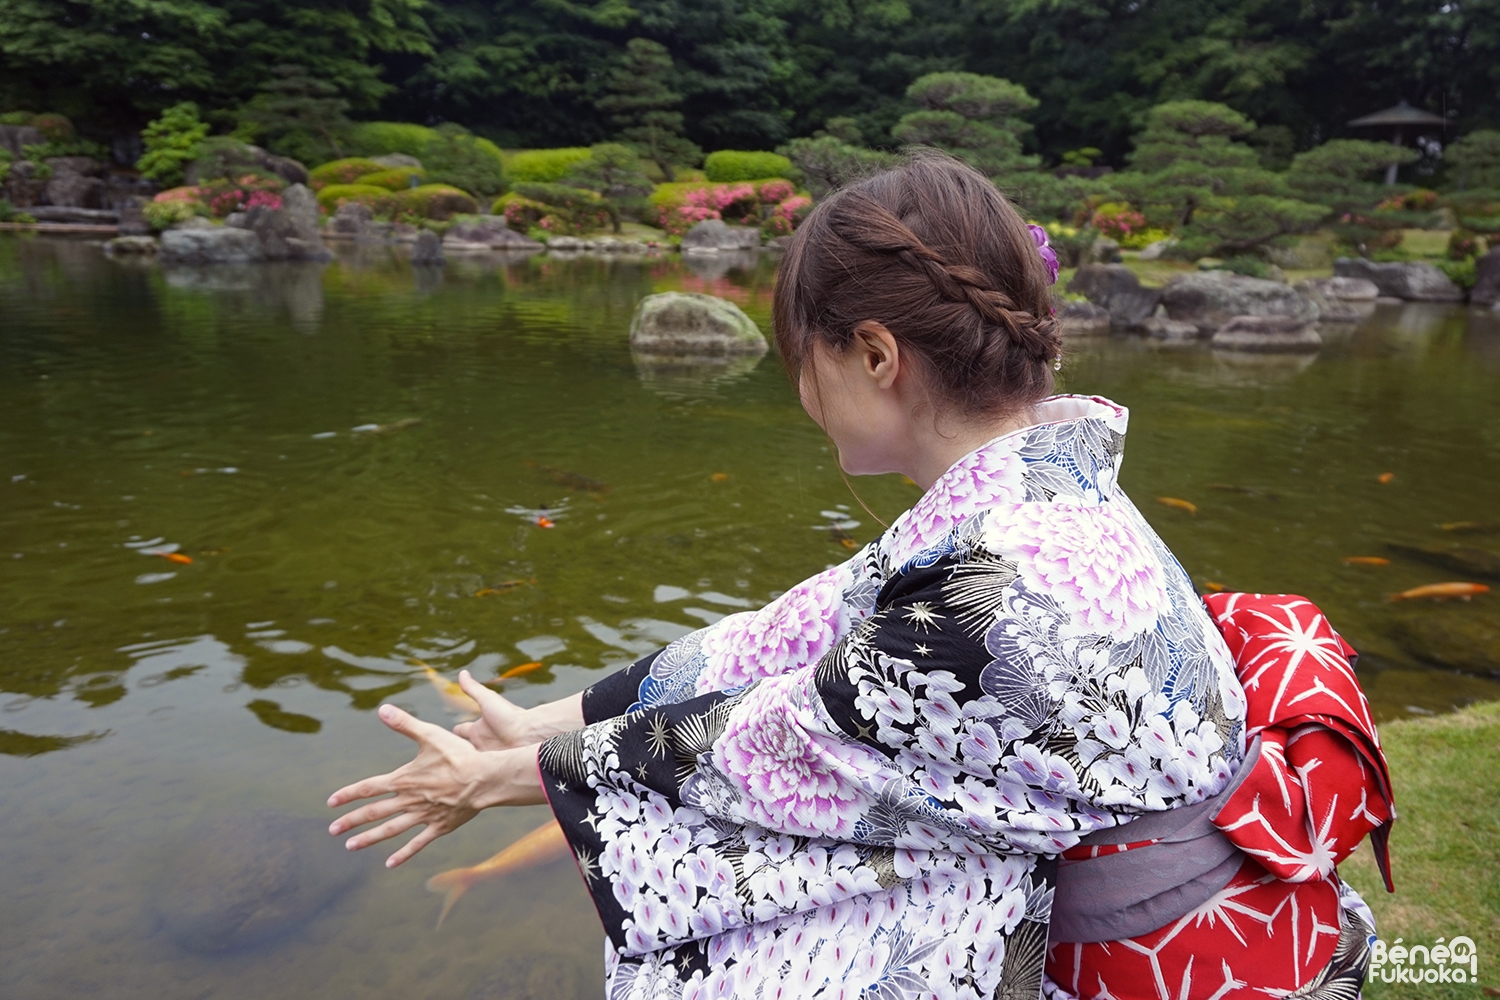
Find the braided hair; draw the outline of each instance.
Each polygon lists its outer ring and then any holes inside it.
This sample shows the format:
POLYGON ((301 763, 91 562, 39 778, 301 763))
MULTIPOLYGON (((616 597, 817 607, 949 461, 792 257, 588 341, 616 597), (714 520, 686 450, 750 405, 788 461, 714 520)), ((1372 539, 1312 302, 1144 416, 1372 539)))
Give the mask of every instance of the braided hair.
POLYGON ((826 198, 797 229, 778 272, 773 318, 778 347, 794 375, 810 362, 816 341, 839 353, 849 347, 859 323, 874 319, 889 329, 903 349, 916 355, 932 393, 971 416, 994 416, 1026 409, 1052 393, 1054 360, 1061 354, 1061 327, 1053 315, 1047 270, 1021 217, 985 177, 956 159, 931 151, 910 154, 901 165, 853 184, 826 198))

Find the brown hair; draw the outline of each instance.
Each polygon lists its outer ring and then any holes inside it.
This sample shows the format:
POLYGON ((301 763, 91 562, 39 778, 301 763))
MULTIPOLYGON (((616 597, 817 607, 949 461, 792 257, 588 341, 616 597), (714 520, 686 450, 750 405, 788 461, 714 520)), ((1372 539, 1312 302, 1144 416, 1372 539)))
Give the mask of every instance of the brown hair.
POLYGON ((796 231, 778 271, 773 316, 777 345, 794 377, 810 362, 815 341, 840 352, 850 347, 857 324, 874 319, 888 328, 903 349, 916 353, 934 395, 960 408, 967 415, 993 415, 1027 409, 1052 392, 1054 361, 1061 353, 1060 327, 1052 312, 1047 270, 1020 215, 982 174, 957 160, 932 150, 909 154, 902 164, 838 191, 820 203, 796 231))

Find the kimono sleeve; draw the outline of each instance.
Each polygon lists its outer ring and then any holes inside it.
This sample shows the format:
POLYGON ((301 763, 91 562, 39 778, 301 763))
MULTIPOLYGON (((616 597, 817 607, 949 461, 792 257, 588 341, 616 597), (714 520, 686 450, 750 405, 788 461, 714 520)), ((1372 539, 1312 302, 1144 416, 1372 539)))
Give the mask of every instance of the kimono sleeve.
POLYGON ((870 610, 874 599, 874 586, 863 585, 862 555, 802 581, 759 610, 734 614, 678 639, 666 647, 610 675, 585 690, 583 700, 585 722, 592 723, 649 708, 678 703, 710 692, 740 689, 761 678, 778 675, 818 661, 847 630, 849 623, 870 610))
POLYGON ((1002 855, 1014 855, 1013 885, 1034 868, 1037 855, 1057 853, 1076 842, 1079 826, 1064 799, 1041 787, 1047 777, 1025 763, 1003 762, 993 726, 960 734, 966 705, 991 714, 1000 708, 980 690, 979 677, 992 659, 983 642, 955 621, 941 597, 954 566, 943 562, 904 573, 883 590, 876 610, 819 660, 763 678, 742 691, 717 690, 635 711, 547 741, 538 755, 545 788, 616 948, 637 955, 671 944, 885 888, 928 874, 1006 868, 1002 855))

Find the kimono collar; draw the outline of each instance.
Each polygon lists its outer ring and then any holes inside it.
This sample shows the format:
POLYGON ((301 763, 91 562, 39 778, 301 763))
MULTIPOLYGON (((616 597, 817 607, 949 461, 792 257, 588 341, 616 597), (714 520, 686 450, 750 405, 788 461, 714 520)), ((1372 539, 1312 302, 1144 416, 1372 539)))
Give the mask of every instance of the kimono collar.
POLYGON ((994 438, 955 462, 924 494, 912 508, 897 518, 882 538, 882 546, 897 565, 941 539, 953 527, 975 513, 992 506, 1033 501, 1096 504, 1113 497, 1128 419, 1128 409, 1099 396, 1064 395, 1047 398, 1035 407, 1039 422, 994 438))

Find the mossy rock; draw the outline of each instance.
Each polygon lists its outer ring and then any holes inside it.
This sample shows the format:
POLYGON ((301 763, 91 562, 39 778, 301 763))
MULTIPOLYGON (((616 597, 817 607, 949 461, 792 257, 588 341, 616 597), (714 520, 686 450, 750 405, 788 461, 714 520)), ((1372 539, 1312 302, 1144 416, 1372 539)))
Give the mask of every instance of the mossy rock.
POLYGON ((665 292, 648 296, 640 301, 632 319, 630 330, 630 345, 633 353, 649 357, 721 359, 737 356, 761 356, 769 349, 766 339, 755 323, 735 303, 712 296, 696 293, 665 292))
POLYGON ((325 163, 309 171, 309 186, 318 191, 329 185, 352 185, 365 176, 388 171, 386 167, 372 160, 360 157, 351 157, 325 163))

